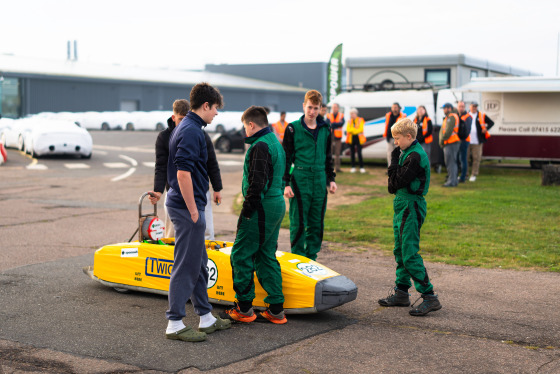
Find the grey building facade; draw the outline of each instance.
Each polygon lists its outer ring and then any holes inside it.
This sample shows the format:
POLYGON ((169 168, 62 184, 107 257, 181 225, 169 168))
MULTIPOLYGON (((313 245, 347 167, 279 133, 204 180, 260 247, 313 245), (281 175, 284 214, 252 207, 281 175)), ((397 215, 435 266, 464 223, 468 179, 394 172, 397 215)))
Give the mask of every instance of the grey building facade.
POLYGON ((109 65, 105 66, 84 64, 74 61, 52 61, 46 62, 0 55, 0 113, 6 117, 17 118, 30 114, 67 111, 72 112, 101 111, 146 111, 171 109, 172 102, 179 98, 188 98, 190 90, 195 84, 205 81, 218 87, 224 97, 225 106, 223 110, 242 111, 252 105, 267 106, 274 110, 299 111, 305 89, 300 87, 225 74, 196 71, 187 71, 133 68, 109 65))
POLYGON ((324 96, 327 90, 327 62, 310 62, 308 63, 280 63, 258 64, 206 64, 205 70, 211 72, 229 74, 267 81, 285 84, 297 87, 318 90, 324 96))

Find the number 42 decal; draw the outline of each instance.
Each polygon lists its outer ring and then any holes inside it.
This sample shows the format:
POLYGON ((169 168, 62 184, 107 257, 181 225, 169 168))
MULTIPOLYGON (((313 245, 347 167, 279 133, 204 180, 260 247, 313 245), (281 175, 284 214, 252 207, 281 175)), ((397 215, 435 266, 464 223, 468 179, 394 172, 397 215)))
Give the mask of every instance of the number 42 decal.
POLYGON ((210 259, 208 259, 207 267, 208 275, 208 282, 207 287, 208 289, 213 287, 216 283, 218 278, 218 270, 216 265, 214 261, 210 259))

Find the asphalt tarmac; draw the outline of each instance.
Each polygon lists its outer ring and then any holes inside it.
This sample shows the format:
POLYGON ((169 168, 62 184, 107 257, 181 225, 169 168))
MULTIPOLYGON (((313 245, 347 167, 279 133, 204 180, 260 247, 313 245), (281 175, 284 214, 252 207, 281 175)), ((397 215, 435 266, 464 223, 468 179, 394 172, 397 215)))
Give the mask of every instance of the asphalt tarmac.
MULTIPOLYGON (((377 252, 325 244, 318 261, 352 279, 359 287, 358 300, 327 312, 305 316, 289 316, 288 325, 251 324, 212 334, 206 342, 194 344, 164 339, 166 298, 142 293, 120 294, 91 280, 82 273, 82 266, 91 265, 94 250, 106 244, 128 240, 137 226, 137 202, 140 195, 152 188, 155 132, 92 132, 95 144, 92 160, 62 158, 33 160, 11 149, 8 154, 9 161, 0 167, 0 349, 0 373, 30 372, 65 373, 143 373, 170 372, 193 373, 465 373, 560 373, 560 303, 557 297, 560 274, 529 271, 489 270, 428 263, 427 267, 444 308, 423 318, 408 316, 408 308, 382 308, 375 302, 390 290, 394 277, 394 259, 377 252), (84 164, 90 167, 69 167, 65 164, 84 164)), ((233 202, 240 190, 243 154, 218 154, 224 182, 223 203, 214 209, 215 232, 223 239, 233 240, 237 218, 232 211, 233 202)), ((279 248, 289 250, 288 232, 282 229, 279 248)), ((187 323, 197 323, 188 304, 187 323)), ((372 178, 382 177, 382 170, 371 170, 372 178)), ((412 301, 420 296, 412 291, 412 301)))

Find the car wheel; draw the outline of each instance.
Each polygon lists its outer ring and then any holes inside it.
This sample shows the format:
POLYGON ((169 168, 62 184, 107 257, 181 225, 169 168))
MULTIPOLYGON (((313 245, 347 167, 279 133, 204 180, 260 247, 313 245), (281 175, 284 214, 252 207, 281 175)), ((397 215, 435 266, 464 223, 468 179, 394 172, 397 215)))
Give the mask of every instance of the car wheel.
POLYGON ((23 151, 25 150, 25 147, 24 140, 22 135, 19 135, 18 140, 18 150, 23 151))
POLYGON ((164 125, 161 123, 157 123, 156 128, 157 131, 163 131, 164 129, 164 125))
POLYGON ((106 131, 110 129, 109 124, 105 122, 103 124, 102 122, 101 129, 106 131))
POLYGON ((228 138, 220 138, 217 142, 216 147, 220 152, 225 153, 229 153, 232 151, 231 142, 228 138))
POLYGON ((134 125, 131 123, 127 123, 126 126, 126 130, 129 131, 134 131, 134 125))
POLYGON ((84 159, 90 159, 92 157, 92 153, 91 152, 87 155, 82 155, 81 158, 84 159))
POLYGON ((225 127, 221 124, 220 124, 216 126, 216 132, 221 134, 225 133, 225 127))

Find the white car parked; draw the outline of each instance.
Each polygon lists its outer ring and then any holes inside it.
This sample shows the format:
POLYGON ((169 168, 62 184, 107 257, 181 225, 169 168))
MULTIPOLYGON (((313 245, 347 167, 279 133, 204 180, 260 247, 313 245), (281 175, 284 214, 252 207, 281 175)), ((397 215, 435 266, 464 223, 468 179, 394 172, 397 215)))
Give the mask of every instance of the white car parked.
POLYGON ((36 123, 38 119, 31 117, 27 117, 21 119, 15 120, 11 120, 8 126, 0 130, 0 140, 6 148, 15 148, 21 151, 25 150, 25 139, 26 135, 36 123))
POLYGON ((91 158, 92 152, 92 138, 88 131, 80 127, 72 121, 64 120, 50 120, 47 119, 39 121, 26 132, 24 137, 25 151, 34 157, 53 155, 75 155, 84 158, 91 158))

